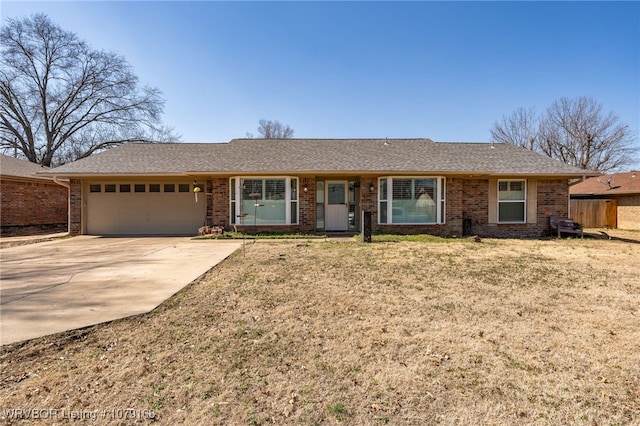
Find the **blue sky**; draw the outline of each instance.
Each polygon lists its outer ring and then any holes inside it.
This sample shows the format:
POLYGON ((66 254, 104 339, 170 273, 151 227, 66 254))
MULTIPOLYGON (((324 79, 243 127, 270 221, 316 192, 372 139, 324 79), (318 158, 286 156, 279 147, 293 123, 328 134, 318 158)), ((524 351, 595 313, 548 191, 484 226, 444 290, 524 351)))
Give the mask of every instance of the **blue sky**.
POLYGON ((175 128, 185 142, 222 142, 256 132, 259 119, 278 120, 291 126, 299 138, 340 138, 427 137, 437 141, 489 142, 492 123, 519 107, 535 107, 541 112, 559 97, 592 96, 629 125, 637 135, 640 128, 640 2, 340 2, 108 1, 21 2, 3 0, 0 6, 1 20, 43 12, 65 29, 73 31, 96 48, 121 53, 132 66, 142 82, 160 88, 166 101, 164 123, 175 128))

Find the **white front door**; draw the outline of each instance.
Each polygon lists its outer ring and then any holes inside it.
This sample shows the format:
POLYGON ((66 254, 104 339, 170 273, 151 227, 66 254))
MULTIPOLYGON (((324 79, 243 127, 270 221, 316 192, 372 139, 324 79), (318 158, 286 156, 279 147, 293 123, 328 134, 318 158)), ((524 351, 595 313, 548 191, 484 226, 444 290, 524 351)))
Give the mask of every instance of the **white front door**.
POLYGON ((326 186, 327 195, 326 196, 327 203, 326 208, 326 220, 325 229, 329 231, 342 231, 348 229, 348 207, 347 198, 348 194, 346 181, 327 181, 326 186))

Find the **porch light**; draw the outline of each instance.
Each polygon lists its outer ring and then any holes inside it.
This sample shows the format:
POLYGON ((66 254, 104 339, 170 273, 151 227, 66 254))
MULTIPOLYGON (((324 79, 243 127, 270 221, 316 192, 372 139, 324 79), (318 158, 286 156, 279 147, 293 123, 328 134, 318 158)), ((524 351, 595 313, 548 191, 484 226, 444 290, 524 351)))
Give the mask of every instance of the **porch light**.
POLYGON ((374 192, 375 188, 373 183, 371 183, 369 187, 369 191, 372 193, 374 192))
POLYGON ((201 190, 199 186, 197 186, 197 179, 198 178, 194 179, 194 186, 193 190, 195 197, 195 201, 197 204, 198 200, 198 192, 201 192, 201 190))

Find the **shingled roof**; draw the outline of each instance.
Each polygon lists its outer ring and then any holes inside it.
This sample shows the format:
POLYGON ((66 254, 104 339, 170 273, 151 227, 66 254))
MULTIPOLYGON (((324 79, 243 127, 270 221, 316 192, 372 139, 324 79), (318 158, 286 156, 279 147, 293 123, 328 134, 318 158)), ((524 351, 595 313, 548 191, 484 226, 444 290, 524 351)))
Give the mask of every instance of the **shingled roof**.
POLYGON ((0 154, 0 175, 3 177, 9 177, 26 179, 45 180, 51 180, 51 178, 35 175, 39 172, 48 171, 49 169, 40 165, 29 161, 0 154))
POLYGON ((640 194, 640 171, 631 171, 633 172, 604 175, 590 178, 575 184, 570 187, 570 195, 619 195, 640 194))
POLYGON ((96 175, 148 175, 241 174, 308 174, 423 173, 450 175, 468 174, 497 175, 537 175, 573 177, 596 174, 573 167, 523 148, 508 144, 434 142, 429 139, 235 139, 227 143, 194 144, 190 143, 171 143, 151 144, 129 143, 51 170, 48 174, 70 177, 96 175))

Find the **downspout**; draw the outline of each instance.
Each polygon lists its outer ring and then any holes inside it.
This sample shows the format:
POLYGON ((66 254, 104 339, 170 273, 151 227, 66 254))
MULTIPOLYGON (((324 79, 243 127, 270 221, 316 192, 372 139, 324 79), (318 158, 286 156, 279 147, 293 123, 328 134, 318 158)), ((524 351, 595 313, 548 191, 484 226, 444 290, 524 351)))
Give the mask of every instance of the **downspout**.
POLYGON ((69 234, 70 230, 71 213, 70 196, 70 184, 66 182, 61 181, 57 176, 53 176, 53 182, 61 186, 65 187, 68 191, 67 202, 68 206, 67 208, 68 212, 67 227, 67 231, 69 234))

